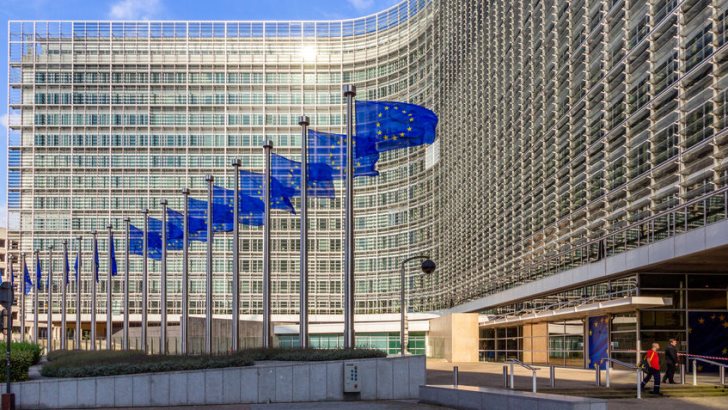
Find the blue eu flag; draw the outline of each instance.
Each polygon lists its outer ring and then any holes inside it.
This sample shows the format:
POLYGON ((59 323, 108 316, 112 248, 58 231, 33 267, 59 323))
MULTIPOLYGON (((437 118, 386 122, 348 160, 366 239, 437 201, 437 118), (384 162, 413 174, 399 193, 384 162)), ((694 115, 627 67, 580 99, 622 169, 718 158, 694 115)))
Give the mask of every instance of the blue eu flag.
POLYGON ((117 263, 115 253, 115 248, 114 244, 113 233, 110 235, 109 248, 110 257, 111 265, 111 270, 112 276, 116 276, 118 274, 117 263))
POLYGON ((65 275, 65 283, 68 284, 69 284, 69 277, 70 269, 68 256, 68 252, 67 249, 64 253, 64 257, 65 275))
POLYGON ((99 239, 95 238, 94 243, 94 256, 93 254, 94 259, 93 264, 94 262, 95 279, 98 284, 99 281, 99 271, 100 267, 99 258, 98 244, 98 240, 99 239))
MULTIPOLYGON (((149 245, 150 249, 154 246, 161 254, 162 248, 162 229, 163 223, 161 220, 153 218, 149 218, 149 233, 150 237, 154 237, 154 240, 150 240, 149 245)), ((169 223, 169 220, 167 223, 167 250, 182 250, 182 230, 175 229, 175 225, 169 223)))
MULTIPOLYGON (((262 226, 264 223, 264 204, 261 199, 242 194, 242 191, 239 195, 238 208, 239 215, 238 220, 239 223, 253 226, 262 226)), ((234 190, 229 190, 215 185, 213 188, 214 201, 225 205, 234 209, 234 190)))
POLYGON ((79 265, 80 261, 79 258, 79 254, 77 253, 74 264, 75 278, 77 282, 79 279, 79 265))
POLYGON ((39 254, 36 254, 36 285, 38 290, 42 290, 42 274, 40 258, 39 259, 39 254))
MULTIPOLYGON (((346 135, 309 130, 308 137, 309 174, 312 173, 311 165, 319 163, 328 165, 333 171, 333 178, 342 180, 345 176, 347 155, 346 144, 346 135)), ((379 154, 375 147, 371 152, 366 155, 362 155, 355 147, 354 177, 365 176, 377 176, 376 164, 379 158, 379 154)), ((356 144, 359 140, 355 137, 352 141, 356 144)), ((367 154, 365 149, 363 154, 367 154)))
MULTIPOLYGON (((194 232, 190 231, 190 240, 195 241, 207 241, 207 214, 208 202, 190 197, 188 207, 189 216, 198 220, 197 224, 205 229, 194 232)), ((221 202, 217 202, 213 199, 212 209, 213 208, 212 220, 213 224, 213 232, 231 232, 233 229, 233 209, 221 202)))
MULTIPOLYGON (((255 198, 259 200, 261 205, 263 203, 264 179, 263 174, 246 170, 240 170, 239 174, 240 194, 244 196, 255 198)), ((295 214, 295 209, 290 198, 297 194, 290 189, 285 187, 280 181, 275 178, 271 178, 270 204, 272 209, 280 209, 295 214)), ((256 207, 260 205, 252 205, 256 207)))
MULTIPOLYGON (((131 254, 142 256, 144 255, 144 234, 142 230, 130 224, 130 239, 129 248, 131 254)), ((155 235, 150 232, 147 236, 148 242, 148 256, 152 259, 157 260, 161 260, 161 238, 155 235)))
MULTIPOLYGON (((183 233, 184 229, 184 215, 180 212, 167 207, 168 224, 170 225, 170 231, 180 232, 183 233)), ((195 218, 188 214, 187 222, 188 220, 188 234, 202 231, 206 230, 206 225, 205 221, 198 218, 195 218)))
MULTIPOLYGON (((362 138, 376 141, 376 151, 381 152, 433 143, 436 137, 436 128, 438 121, 437 115, 432 111, 419 105, 399 102, 356 101, 356 131, 357 139, 362 138)), ((366 148, 357 146, 357 150, 366 148)))
POLYGON ((27 265, 27 263, 24 263, 24 291, 26 295, 30 294, 33 285, 29 271, 27 265))
MULTIPOLYGON (((280 182, 287 191, 291 193, 289 196, 300 195, 301 183, 301 163, 276 154, 271 154, 271 173, 272 177, 280 182)), ((310 163, 308 170, 308 194, 315 197, 320 197, 333 198, 335 195, 333 184, 333 169, 325 164, 317 163, 310 163)))

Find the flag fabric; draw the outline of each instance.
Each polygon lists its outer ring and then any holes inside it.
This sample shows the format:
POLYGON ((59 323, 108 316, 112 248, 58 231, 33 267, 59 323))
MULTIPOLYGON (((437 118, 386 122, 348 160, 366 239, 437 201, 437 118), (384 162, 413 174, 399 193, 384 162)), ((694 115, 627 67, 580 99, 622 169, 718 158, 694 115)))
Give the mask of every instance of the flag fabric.
POLYGON ((601 361, 608 357, 609 333, 609 316, 596 316, 588 318, 589 364, 589 368, 592 369, 596 366, 600 367, 603 370, 608 363, 601 361))
MULTIPOLYGON (((363 138, 362 142, 375 141, 376 152, 381 152, 433 143, 436 137, 436 127, 439 119, 434 112, 424 107, 414 104, 400 102, 376 101, 356 101, 356 131, 357 139, 363 138)), ((367 147, 363 144, 356 148, 363 154, 373 147, 367 147)))
POLYGON ((42 290, 42 274, 40 258, 38 253, 36 253, 36 285, 38 290, 42 290))
MULTIPOLYGON (((144 254, 144 231, 130 224, 130 231, 129 252, 134 255, 143 256, 144 254)), ((148 257, 154 260, 161 260, 161 238, 151 234, 146 235, 149 243, 148 248, 148 257)))
POLYGON ((26 295, 30 294, 33 285, 29 271, 27 265, 27 263, 24 263, 24 292, 26 295))
MULTIPOLYGON (((272 178, 280 182, 284 189, 289 193, 289 197, 300 195, 301 183, 301 163, 287 158, 277 154, 271 154, 271 174, 272 178)), ((333 170, 330 166, 320 163, 310 163, 308 169, 308 174, 307 193, 312 196, 317 197, 334 198, 335 195, 333 183, 333 170)))
POLYGON ((79 279, 79 262, 80 264, 79 256, 81 256, 77 252, 74 264, 75 278, 77 282, 79 279))
MULTIPOLYGON (((262 204, 264 209, 263 197, 264 185, 264 174, 246 170, 240 170, 239 174, 240 196, 258 199, 259 202, 254 203, 250 201, 246 201, 254 208, 250 211, 253 211, 262 204)), ((289 189, 285 188, 283 184, 278 180, 272 177, 271 179, 270 200, 271 209, 278 209, 287 211, 295 215, 295 209, 292 203, 291 199, 296 193, 289 189)))
MULTIPOLYGON (((184 214, 171 208, 167 208, 167 216, 168 224, 170 227, 170 231, 175 232, 180 232, 183 236, 184 232, 184 214)), ((187 222, 188 220, 188 234, 200 232, 206 230, 206 225, 205 220, 188 215, 187 222)), ((183 239, 182 235, 179 239, 183 239)))
MULTIPOLYGON (((188 209, 189 217, 197 220, 195 224, 200 230, 194 232, 190 229, 189 236, 191 241, 201 241, 203 242, 207 240, 207 220, 208 202, 193 198, 189 198, 188 209)), ((213 224, 212 228, 213 232, 231 232, 233 229, 233 209, 223 203, 217 202, 213 199, 212 210, 213 210, 212 219, 213 224)))
MULTIPOLYGON (((155 239, 149 241, 150 250, 153 246, 157 252, 161 255, 163 239, 163 221, 155 218, 148 218, 148 235, 155 239)), ((166 243, 167 250, 177 251, 182 249, 183 235, 183 230, 168 220, 167 222, 166 243)))
MULTIPOLYGON (((346 135, 318 131, 310 129, 308 132, 308 150, 309 174, 316 170, 311 169, 311 164, 319 163, 328 165, 333 171, 332 176, 336 179, 341 179, 345 178, 347 156, 346 143, 346 135)), ((355 149, 354 177, 367 176, 378 176, 379 174, 376 168, 376 164, 379 159, 379 155, 374 144, 374 149, 363 149, 364 153, 371 151, 368 155, 360 155, 359 150, 355 149)), ((358 138, 355 136, 352 141, 356 145, 358 138)))
POLYGON ((64 258, 65 278, 65 284, 67 285, 69 282, 69 276, 70 268, 68 256, 68 252, 67 247, 64 251, 64 258))
POLYGON ((93 257, 94 259, 93 261, 94 265, 95 279, 98 284, 99 281, 99 276, 100 264, 99 259, 98 242, 98 238, 94 238, 94 253, 93 257))
MULTIPOLYGON (((254 226, 262 226, 264 223, 264 218, 265 209, 263 201, 261 199, 242 194, 242 192, 239 194, 238 209, 239 214, 237 223, 254 226)), ((234 191, 218 186, 213 187, 214 202, 227 206, 234 210, 234 191)))
POLYGON ((109 248, 111 267, 111 272, 112 276, 117 276, 118 272, 117 267, 117 263, 115 253, 115 248, 114 244, 113 233, 111 233, 109 243, 109 248))

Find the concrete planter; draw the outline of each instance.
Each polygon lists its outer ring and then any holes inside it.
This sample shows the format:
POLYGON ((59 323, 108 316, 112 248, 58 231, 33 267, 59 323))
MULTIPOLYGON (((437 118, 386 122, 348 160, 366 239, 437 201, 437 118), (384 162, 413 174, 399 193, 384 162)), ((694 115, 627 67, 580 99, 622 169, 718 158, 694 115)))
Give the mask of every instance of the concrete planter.
POLYGON ((358 363, 362 400, 403 399, 418 399, 419 386, 425 384, 425 356, 420 356, 382 358, 321 362, 266 363, 249 367, 158 373, 90 378, 72 378, 44 379, 13 384, 18 409, 57 408, 137 407, 196 405, 343 400, 344 363, 358 363))

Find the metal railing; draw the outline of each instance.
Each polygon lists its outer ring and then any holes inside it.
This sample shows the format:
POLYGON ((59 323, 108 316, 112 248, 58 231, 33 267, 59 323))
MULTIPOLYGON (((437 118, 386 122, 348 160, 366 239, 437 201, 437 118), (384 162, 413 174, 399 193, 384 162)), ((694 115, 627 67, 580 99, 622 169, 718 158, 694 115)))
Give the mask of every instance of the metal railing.
MULTIPOLYGON (((527 273, 527 277, 518 283, 528 282, 591 263, 646 245, 722 220, 728 219, 728 186, 726 186, 657 213, 647 218, 636 221, 626 226, 619 228, 600 237, 583 243, 563 246, 567 249, 548 251, 540 246, 522 255, 523 261, 514 263, 514 265, 527 273), (524 259, 531 257, 530 262, 524 259), (545 254, 537 255, 538 251, 545 254)), ((471 297, 466 297, 458 302, 463 303, 484 296, 479 294, 471 297)), ((509 286, 492 288, 499 291, 518 285, 514 283, 509 286)), ((498 265, 495 269, 502 268, 506 265, 498 265)), ((513 253, 513 248, 505 250, 513 253)), ((486 294, 492 293, 489 289, 486 294)))
MULTIPOLYGON (((692 360, 693 386, 697 385, 697 362, 699 361, 711 365, 718 366, 719 370, 720 384, 725 386, 726 372, 726 368, 728 368, 728 364, 721 363, 714 361, 702 358, 696 357, 689 357, 688 355, 686 362, 692 360)), ((685 384, 684 365, 681 372, 681 379, 682 384, 685 384)))
POLYGON ((637 399, 641 399, 642 381, 642 369, 638 366, 630 364, 611 358, 602 358, 599 363, 594 365, 596 373, 596 382, 597 386, 601 386, 601 365, 606 362, 605 371, 605 387, 609 388, 611 387, 610 378, 610 364, 616 364, 636 372, 637 399))
POLYGON ((515 387, 514 374, 514 365, 518 365, 532 372, 532 392, 537 393, 537 379, 536 372, 541 368, 533 367, 520 361, 516 359, 509 359, 507 362, 509 363, 510 379, 509 387, 512 391, 515 387))

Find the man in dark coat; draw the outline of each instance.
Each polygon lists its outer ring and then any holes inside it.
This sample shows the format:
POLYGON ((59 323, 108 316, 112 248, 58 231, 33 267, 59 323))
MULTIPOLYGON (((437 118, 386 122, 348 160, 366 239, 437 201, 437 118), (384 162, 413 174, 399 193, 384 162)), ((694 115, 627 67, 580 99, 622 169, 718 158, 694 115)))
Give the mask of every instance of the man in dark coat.
POLYGON ((667 347, 665 351, 666 368, 666 372, 664 376, 663 382, 668 382, 671 384, 675 384, 674 377, 675 369, 679 362, 676 346, 678 345, 676 339, 670 339, 667 347))

